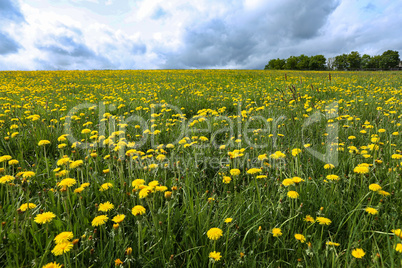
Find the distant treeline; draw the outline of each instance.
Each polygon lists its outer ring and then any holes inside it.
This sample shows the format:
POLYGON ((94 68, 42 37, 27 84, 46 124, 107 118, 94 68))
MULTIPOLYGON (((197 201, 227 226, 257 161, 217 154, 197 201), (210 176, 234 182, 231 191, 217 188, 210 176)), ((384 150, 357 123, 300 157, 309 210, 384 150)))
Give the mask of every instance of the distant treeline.
POLYGON ((381 55, 372 56, 365 54, 362 57, 359 52, 353 51, 348 54, 344 54, 334 57, 326 59, 323 55, 307 56, 303 54, 299 56, 291 56, 287 59, 273 59, 268 62, 264 69, 267 70, 359 70, 382 69, 391 69, 400 67, 400 60, 398 51, 387 50, 381 55))

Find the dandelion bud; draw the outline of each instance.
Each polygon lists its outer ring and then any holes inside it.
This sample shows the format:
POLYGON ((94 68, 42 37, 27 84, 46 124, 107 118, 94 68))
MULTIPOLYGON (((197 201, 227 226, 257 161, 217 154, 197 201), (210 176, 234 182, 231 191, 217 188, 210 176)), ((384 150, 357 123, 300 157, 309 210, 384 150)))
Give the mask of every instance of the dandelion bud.
POLYGON ((119 227, 119 224, 117 223, 115 224, 113 224, 113 227, 116 231, 119 227))
POLYGON ((125 254, 129 256, 130 255, 132 254, 132 248, 130 247, 128 247, 125 252, 125 254))
POLYGON ((78 244, 79 240, 80 239, 74 239, 72 242, 73 246, 74 245, 78 244))
POLYGON ((166 191, 164 194, 164 195, 166 199, 170 199, 171 198, 172 192, 170 191, 166 191))

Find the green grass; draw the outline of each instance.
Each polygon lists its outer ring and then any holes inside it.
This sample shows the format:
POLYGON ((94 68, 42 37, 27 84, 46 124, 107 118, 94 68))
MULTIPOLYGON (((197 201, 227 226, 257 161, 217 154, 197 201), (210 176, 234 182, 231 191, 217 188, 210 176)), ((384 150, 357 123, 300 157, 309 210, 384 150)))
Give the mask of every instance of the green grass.
POLYGON ((0 101, 0 177, 11 174, 16 180, 0 184, 0 208, 1 222, 0 267, 40 267, 54 261, 67 267, 113 267, 117 258, 123 262, 123 267, 402 267, 402 254, 394 249, 402 239, 390 231, 402 228, 401 161, 393 158, 401 153, 401 111, 402 75, 398 72, 331 72, 331 81, 327 72, 295 72, 215 70, 159 71, 123 71, 1 72, 0 101), (156 180, 172 192, 171 198, 165 198, 164 192, 157 191, 142 199, 130 183, 136 179, 143 179, 147 183, 156 180), (59 256, 53 254, 55 236, 64 231, 73 231, 75 241, 72 250, 59 256), (309 149, 325 154, 331 133, 335 133, 336 167, 325 170, 326 161, 313 155, 309 149), (83 165, 76 168, 57 166, 57 161, 67 155, 71 161, 83 160, 83 165), (38 224, 33 219, 42 212, 52 212, 57 216, 48 224, 38 224), (331 219, 328 226, 304 221, 306 215, 331 219), (224 234, 216 242, 209 239, 206 232, 214 227, 220 228, 224 234), (77 183, 64 191, 56 184, 68 177, 76 179, 77 183), (390 195, 385 197, 368 189, 371 183, 378 183, 390 195), (90 223, 98 215, 107 215, 109 219, 104 225, 95 227, 90 223), (371 164, 368 174, 357 174, 353 169, 361 163, 371 164), (130 148, 118 144, 119 140, 135 144, 136 153, 130 156, 124 155, 130 148), (69 134, 83 145, 72 148, 74 140, 58 141, 70 128, 69 134), (98 212, 98 205, 107 201, 115 205, 110 212, 98 212), (145 206, 146 214, 136 217, 130 212, 135 205, 145 206), (285 187, 282 180, 296 176, 305 181, 285 187), (125 214, 125 219, 114 229, 111 219, 118 214, 125 214), (352 249, 362 248, 366 255, 362 258, 352 257, 352 249), (215 262, 208 257, 211 251, 221 252, 221 259, 215 262), (22 212, 19 207, 27 202, 36 204, 35 208, 22 212), (242 156, 230 159, 228 153, 243 148, 242 156), (284 152, 285 158, 276 160, 269 156, 278 151, 284 152), (91 184, 80 193, 73 192, 84 182, 91 184), (22 178, 25 171, 35 172, 28 182, 22 178), (295 200, 287 196, 288 191, 296 191, 300 196, 295 200), (272 228, 280 228, 283 236, 273 237, 272 228), (371 215, 364 210, 368 207, 376 208, 379 214, 371 215), (113 188, 100 192, 101 185, 110 182, 113 188), (247 174, 251 168, 263 168, 259 174, 247 174), (230 169, 240 168, 240 176, 231 176, 230 169), (326 180, 326 175, 339 175, 339 181, 326 180), (4 155, 20 162, 10 166, 4 155), (295 234, 302 234, 306 239, 304 243, 295 239, 295 234), (325 110, 332 102, 334 110, 330 116, 325 110), (38 146, 40 140, 50 140, 50 145, 38 146), (229 184, 223 183, 223 175, 232 177, 229 184), (302 149, 296 157, 291 154, 294 148, 302 149), (167 157, 162 161, 155 159, 161 153, 167 157), (320 119, 307 126, 308 118, 320 119), (257 158, 265 153, 268 159, 262 161, 257 158), (326 245, 327 241, 337 242, 339 246, 326 245), (89 134, 80 133, 84 129, 95 131, 89 134), (151 169, 149 164, 159 164, 159 168, 151 169), (127 248, 132 248, 132 255, 125 254, 127 248), (111 142, 106 146, 102 141, 109 138, 111 142), (68 144, 63 148, 57 148, 62 142, 68 144), (29 115, 40 115, 37 121, 29 115), (67 170, 68 174, 61 175, 60 170, 67 170), (223 222, 228 218, 234 219, 229 223, 223 222), (167 147, 171 142, 175 148, 167 147))

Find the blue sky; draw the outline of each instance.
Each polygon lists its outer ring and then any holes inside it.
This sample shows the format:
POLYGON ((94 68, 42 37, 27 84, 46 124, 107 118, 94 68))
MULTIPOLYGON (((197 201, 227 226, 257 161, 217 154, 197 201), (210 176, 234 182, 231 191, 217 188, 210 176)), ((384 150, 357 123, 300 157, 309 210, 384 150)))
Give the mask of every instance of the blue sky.
POLYGON ((327 58, 357 50, 362 54, 376 55, 390 49, 399 51, 402 58, 402 1, 388 0, 369 1, 365 0, 238 0, 231 1, 203 0, 192 1, 174 0, 0 0, 0 70, 44 70, 105 69, 215 68, 262 69, 271 58, 286 58, 290 56, 324 54, 327 58))

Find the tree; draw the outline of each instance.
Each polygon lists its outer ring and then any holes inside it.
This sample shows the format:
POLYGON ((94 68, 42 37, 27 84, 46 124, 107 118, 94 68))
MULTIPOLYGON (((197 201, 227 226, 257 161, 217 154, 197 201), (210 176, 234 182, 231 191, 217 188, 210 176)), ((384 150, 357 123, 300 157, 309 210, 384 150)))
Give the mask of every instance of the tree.
POLYGON ((291 56, 286 60, 285 69, 292 70, 296 70, 298 61, 297 57, 293 56, 291 56))
POLYGON ((336 70, 344 70, 348 68, 347 55, 348 54, 343 54, 335 57, 334 66, 336 70))
POLYGON ((312 70, 324 70, 325 68, 326 58, 322 55, 316 55, 311 57, 310 56, 309 65, 309 69, 312 70))
POLYGON ((331 57, 333 58, 328 58, 327 61, 327 67, 329 70, 333 70, 335 68, 334 64, 335 62, 335 57, 331 57))
POLYGON ((381 55, 377 55, 372 57, 371 56, 368 66, 369 66, 368 68, 380 69, 380 65, 381 55))
POLYGON ((371 56, 367 54, 364 54, 361 58, 361 68, 365 69, 370 68, 369 65, 371 60, 371 56))
POLYGON ((380 67, 383 69, 387 69, 397 67, 400 61, 399 57, 399 53, 398 51, 386 50, 381 56, 380 63, 380 67))
POLYGON ((352 51, 351 53, 347 55, 348 70, 349 69, 360 69, 361 67, 361 57, 358 51, 352 51))
POLYGON ((267 65, 266 65, 264 69, 279 70, 284 69, 286 61, 283 59, 279 59, 279 58, 277 59, 273 59, 269 61, 267 65))
POLYGON ((298 70, 307 70, 309 67, 309 61, 310 61, 309 57, 303 54, 301 54, 301 55, 297 57, 298 61, 296 66, 298 70))

